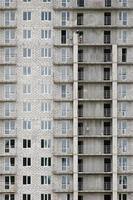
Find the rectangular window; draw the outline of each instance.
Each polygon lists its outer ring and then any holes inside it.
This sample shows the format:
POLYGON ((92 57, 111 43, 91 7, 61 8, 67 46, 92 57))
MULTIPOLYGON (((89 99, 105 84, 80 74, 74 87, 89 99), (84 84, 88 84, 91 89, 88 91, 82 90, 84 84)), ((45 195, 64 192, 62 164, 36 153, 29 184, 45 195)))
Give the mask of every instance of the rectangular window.
POLYGON ((41 129, 46 131, 51 130, 52 130, 52 122, 50 121, 41 121, 41 129))
POLYGON ((31 75, 31 67, 25 66, 23 68, 23 75, 31 75))
POLYGON ((48 94, 51 94, 52 93, 52 89, 50 84, 41 84, 41 94, 46 94, 44 95, 48 94))
POLYGON ((51 140, 49 139, 42 139, 41 142, 41 148, 47 148, 45 149, 50 148, 51 148, 51 140))
POLYGON ((51 39, 51 30, 41 30, 41 39, 51 39))
POLYGON ((128 25, 128 13, 124 11, 120 11, 122 12, 119 12, 119 20, 121 21, 122 25, 128 25))
POLYGON ((70 3, 70 0, 62 0, 62 6, 65 7, 70 4, 67 3, 70 3))
POLYGON ((125 120, 121 121, 119 121, 118 124, 119 132, 122 134, 126 134, 127 130, 127 121, 125 120))
POLYGON ((63 11, 62 14, 62 26, 66 26, 68 23, 70 19, 70 13, 67 11, 63 11))
POLYGON ((31 195, 29 194, 23 194, 23 200, 31 200, 31 195))
POLYGON ((119 162, 118 165, 119 166, 121 170, 126 171, 127 171, 127 165, 128 161, 127 163, 127 157, 119 157, 118 162, 119 162))
POLYGON ((31 148, 31 140, 29 139, 23 139, 23 148, 31 148))
POLYGON ((15 20, 15 12, 17 11, 6 11, 4 12, 5 14, 5 25, 9 26, 10 25, 14 24, 15 20))
POLYGON ((23 159, 23 166, 31 166, 31 158, 25 157, 23 159))
POLYGON ((122 62, 126 62, 127 60, 127 49, 126 48, 122 48, 122 62))
POLYGON ((47 67, 41 66, 41 75, 47 76, 51 76, 51 67, 47 67))
POLYGON ((51 56, 51 48, 41 48, 41 57, 48 58, 52 57, 51 56))
POLYGON ((62 48, 61 50, 61 54, 62 62, 66 62, 65 63, 67 62, 68 54, 67 56, 68 52, 66 48, 62 48))
POLYGON ((15 30, 13 29, 14 30, 10 29, 12 30, 9 29, 5 30, 4 34, 5 32, 5 43, 8 43, 15 39, 15 30))
POLYGON ((41 105, 41 111, 44 112, 49 112, 47 113, 51 112, 51 102, 42 102, 41 105))
POLYGON ((23 29, 23 38, 26 39, 31 39, 31 30, 29 30, 25 29, 24 31, 23 29))
POLYGON ((110 12, 106 12, 105 14, 104 12, 104 25, 111 25, 111 13, 110 12))
POLYGON ((4 200, 15 200, 15 195, 13 194, 5 194, 5 196, 4 200))
POLYGON ((41 20, 42 20, 45 21, 43 20, 47 21, 51 21, 51 12, 41 12, 41 20))
POLYGON ((62 158, 62 171, 66 171, 67 169, 70 165, 70 158, 66 157, 67 158, 62 158))
POLYGON ((29 48, 23 48, 23 57, 26 58, 31 58, 32 54, 32 50, 29 48))
POLYGON ((26 94, 30 94, 31 92, 31 84, 24 84, 23 87, 23 93, 26 94))
POLYGON ((51 166, 51 157, 41 157, 41 166, 51 166))
POLYGON ((77 25, 84 25, 84 18, 83 13, 77 13, 77 25))
POLYGON ((62 178, 62 189, 67 189, 67 187, 70 183, 70 177, 67 175, 63 175, 62 178))
POLYGON ((51 183, 51 176, 41 176, 41 184, 50 185, 51 183))
POLYGON ((29 102, 24 102, 23 105, 23 111, 26 112, 31 112, 31 103, 29 102))
POLYGON ((13 134, 15 131, 16 127, 15 120, 7 120, 3 123, 5 123, 5 134, 13 134))
POLYGON ((31 130, 32 126, 32 122, 29 120, 23 120, 23 130, 31 130))
POLYGON ((23 19, 24 21, 28 21, 32 19, 31 18, 32 15, 30 11, 26 12, 23 12, 23 19))
POLYGON ((31 176, 23 176, 23 183, 24 185, 31 184, 31 176))
POLYGON ((51 194, 41 194, 41 200, 51 200, 51 194))

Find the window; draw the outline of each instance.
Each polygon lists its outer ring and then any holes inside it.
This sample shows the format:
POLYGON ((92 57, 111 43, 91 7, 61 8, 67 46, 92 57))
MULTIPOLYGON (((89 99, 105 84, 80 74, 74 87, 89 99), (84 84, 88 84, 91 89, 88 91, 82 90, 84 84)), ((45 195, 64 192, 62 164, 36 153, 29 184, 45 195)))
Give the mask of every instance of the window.
POLYGON ((29 184, 31 184, 31 176, 23 176, 23 183, 24 185, 29 184))
POLYGON ((47 2, 48 3, 52 1, 50 0, 43 0, 43 2, 47 2))
POLYGON ((13 157, 8 158, 10 157, 6 157, 5 160, 4 164, 5 162, 5 171, 8 171, 13 168, 11 167, 14 167, 15 165, 15 158, 13 157))
POLYGON ((23 57, 28 58, 30 58, 32 56, 32 52, 30 48, 23 48, 23 57))
POLYGON ((83 25, 83 13, 78 13, 77 16, 77 25, 83 25))
POLYGON ((23 0, 23 2, 31 2, 31 0, 23 0))
POLYGON ((51 130, 52 130, 52 122, 50 121, 41 121, 41 129, 46 131, 51 130))
POLYGON ((119 200, 127 200, 127 194, 122 194, 124 193, 120 194, 119 195, 119 200))
POLYGON ((5 142, 5 153, 9 153, 10 149, 14 149, 15 147, 15 140, 13 139, 6 139, 5 142))
POLYGON ((26 94, 30 94, 31 92, 31 84, 24 84, 23 87, 23 93, 26 94))
POLYGON ((105 7, 111 7, 111 0, 105 0, 105 7))
POLYGON ((11 185, 14 185, 15 183, 15 176, 5 176, 5 189, 10 189, 11 185))
POLYGON ((4 69, 4 76, 5 80, 15 80, 16 78, 16 71, 15 67, 9 66, 5 66, 4 69))
POLYGON ((16 48, 14 47, 9 47, 11 48, 6 48, 4 49, 5 53, 5 62, 11 62, 9 61, 14 62, 15 61, 16 55, 16 48))
POLYGON ((63 175, 62 178, 62 189, 67 189, 67 187, 70 183, 70 176, 66 175, 63 175))
POLYGON ((46 158, 42 157, 41 160, 41 166, 51 166, 51 158, 49 157, 44 157, 46 158))
POLYGON ((11 134, 15 132, 16 126, 15 128, 16 125, 14 120, 7 120, 3 123, 5 123, 5 134, 11 134))
POLYGON ((121 170, 126 171, 127 171, 127 157, 119 157, 118 160, 118 166, 119 166, 121 170))
POLYGON ((5 196, 4 200, 15 200, 15 195, 13 194, 5 194, 5 196))
POLYGON ((23 68, 23 75, 31 75, 31 67, 25 66, 23 68))
POLYGON ((127 7, 128 5, 128 0, 119 0, 119 3, 120 1, 123 7, 127 7))
POLYGON ((29 139, 23 139, 23 148, 31 148, 31 140, 29 139))
POLYGON ((120 80, 126 80, 127 78, 127 71, 126 67, 122 67, 118 68, 118 71, 120 80))
POLYGON ((61 30, 61 44, 66 44, 67 34, 66 30, 61 30))
POLYGON ((127 152, 128 146, 128 141, 125 139, 120 139, 119 142, 119 147, 122 151, 123 152, 127 152))
POLYGON ((66 98, 67 96, 67 85, 61 85, 61 94, 62 98, 66 98))
POLYGON ((70 73, 71 73, 68 67, 63 67, 62 69, 61 67, 60 76, 62 80, 69 80, 70 78, 70 73))
POLYGON ((68 54, 67 56, 68 52, 66 48, 62 48, 61 50, 61 54, 62 62, 67 62, 68 54))
POLYGON ((50 148, 51 148, 51 140, 49 139, 42 139, 41 142, 41 148, 47 148, 45 149, 50 148))
POLYGON ((13 25, 15 21, 15 11, 7 11, 3 12, 5 13, 5 25, 10 26, 8 25, 13 25))
POLYGON ((17 113, 15 113, 16 109, 16 104, 14 103, 5 103, 4 106, 5 116, 15 116, 13 115, 17 113))
POLYGON ((122 62, 126 62, 127 60, 127 49, 126 48, 122 48, 122 62))
POLYGON ((66 26, 68 23, 70 19, 70 13, 67 11, 63 11, 62 14, 62 24, 61 22, 62 26, 66 26))
POLYGON ((41 194, 41 200, 51 200, 51 194, 41 194))
POLYGON ((126 102, 122 102, 118 104, 119 106, 119 112, 122 116, 126 116, 127 114, 127 103, 126 102))
POLYGON ((52 93, 52 89, 50 84, 41 84, 41 94, 51 94, 52 93))
POLYGON ((51 183, 51 176, 41 176, 41 184, 50 185, 51 183))
POLYGON ((70 104, 68 103, 62 103, 61 108, 61 116, 63 117, 67 117, 69 115, 70 109, 70 104))
POLYGON ((31 103, 29 102, 24 102, 23 105, 23 111, 26 112, 31 112, 31 103))
POLYGON ((41 57, 48 58, 52 57, 51 56, 51 48, 41 48, 41 57))
POLYGON ((12 98, 10 99, 15 98, 16 90, 16 86, 12 84, 13 85, 8 85, 8 84, 4 86, 4 90, 5 98, 7 99, 12 98))
POLYGON ((64 158, 62 158, 62 171, 66 171, 67 169, 70 165, 70 158, 66 157, 64 158))
POLYGON ((119 20, 121 21, 122 25, 127 25, 128 23, 128 13, 124 11, 120 11, 122 12, 119 12, 119 20))
POLYGON ((80 7, 84 7, 84 0, 77 0, 77 6, 80 7))
POLYGON ((23 166, 31 166, 31 158, 25 157, 23 159, 23 166))
POLYGON ((105 13, 104 14, 104 25, 111 25, 111 13, 109 12, 105 13))
POLYGON ((23 194, 23 200, 31 200, 31 195, 29 194, 23 194))
POLYGON ((62 121, 61 124, 61 130, 62 134, 68 134, 66 133, 70 131, 70 122, 68 121, 62 121))
POLYGON ((7 29, 6 31, 5 29, 5 43, 7 43, 12 42, 10 41, 15 39, 15 30, 13 29, 9 30, 11 29, 7 29))
POLYGON ((125 134, 127 131, 127 121, 125 120, 121 121, 119 121, 118 124, 119 131, 121 134, 125 134))
POLYGON ((23 31, 23 38, 26 39, 31 39, 31 30, 26 30, 28 29, 24 30, 23 31))
POLYGON ((70 143, 69 145, 69 140, 67 139, 62 139, 62 152, 65 153, 68 151, 69 147, 70 143))
POLYGON ((23 120, 23 130, 31 130, 32 122, 29 120, 23 120))
POLYGON ((119 176, 119 185, 123 185, 122 186, 123 189, 127 189, 127 176, 119 176))
POLYGON ((65 7, 69 4, 67 3, 70 3, 70 0, 62 0, 62 6, 65 7))
POLYGON ((51 30, 41 30, 41 39, 51 39, 51 30))
POLYGON ((41 75, 48 76, 52 75, 51 74, 51 67, 47 67, 41 66, 41 75))
POLYGON ((44 112, 51 112, 51 102, 42 102, 41 105, 41 111, 44 112))
POLYGON ((127 94, 127 85, 123 84, 124 85, 119 85, 118 89, 119 87, 119 94, 120 98, 126 98, 127 94))
POLYGON ((104 42, 105 44, 109 44, 111 41, 111 31, 104 31, 104 42))
POLYGON ((23 12, 23 20, 27 21, 30 20, 31 20, 31 12, 27 11, 29 12, 23 12))
POLYGON ((41 12, 41 20, 42 20, 45 21, 43 20, 47 21, 51 21, 51 12, 41 12))

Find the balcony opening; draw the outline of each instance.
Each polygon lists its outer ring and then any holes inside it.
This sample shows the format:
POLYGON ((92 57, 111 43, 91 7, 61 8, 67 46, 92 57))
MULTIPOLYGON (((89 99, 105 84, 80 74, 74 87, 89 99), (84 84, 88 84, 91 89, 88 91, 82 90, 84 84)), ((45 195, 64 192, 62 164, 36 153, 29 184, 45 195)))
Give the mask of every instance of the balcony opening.
POLYGON ((105 0, 105 7, 111 7, 111 0, 105 0))
POLYGON ((83 154, 83 141, 78 141, 78 152, 79 154, 83 154))
POLYGON ((83 196, 79 195, 78 198, 78 200, 83 200, 83 196))
POLYGON ((111 190, 111 177, 107 176, 109 177, 104 177, 104 190, 111 190))
POLYGON ((110 68, 104 68, 104 80, 110 80, 110 68))
POLYGON ((77 6, 80 7, 84 7, 84 0, 77 0, 77 6))
POLYGON ((78 159, 78 172, 83 172, 83 159, 78 159))
POLYGON ((104 195, 104 200, 111 200, 111 195, 104 195))
POLYGON ((126 48, 122 48, 122 62, 126 62, 127 60, 127 49, 126 48))
POLYGON ((109 140, 104 140, 104 154, 110 154, 111 152, 111 141, 109 140))
POLYGON ((83 122, 79 122, 78 125, 78 135, 83 135, 83 122))
POLYGON ((83 99, 84 97, 84 89, 83 85, 79 85, 78 88, 78 98, 79 98, 83 99))
POLYGON ((83 117, 83 105, 81 104, 79 105, 78 106, 78 117, 83 117))
POLYGON ((111 25, 111 13, 110 12, 106 12, 105 14, 104 12, 104 25, 111 25))
POLYGON ((80 49, 78 51, 78 62, 83 62, 83 51, 84 50, 80 49))
POLYGON ((61 30, 61 44, 66 44, 66 39, 67 35, 66 30, 61 30))
POLYGON ((111 104, 104 104, 104 117, 111 117, 111 104))
POLYGON ((110 99, 111 97, 111 93, 110 86, 104 86, 104 99, 110 99))
POLYGON ((78 13, 77 16, 77 25, 83 25, 83 13, 78 13))
POLYGON ((111 135, 111 122, 104 122, 104 135, 111 135))
POLYGON ((104 31, 104 44, 110 44, 111 42, 111 31, 104 31))
POLYGON ((78 71, 78 80, 84 80, 84 68, 79 68, 78 71))
POLYGON ((78 177, 78 190, 83 190, 83 177, 78 177))
POLYGON ((78 34, 78 41, 80 44, 83 43, 83 31, 79 31, 78 34))
POLYGON ((111 49, 109 48, 105 48, 104 51, 104 62, 111 62, 111 49))
POLYGON ((105 158, 104 161, 104 172, 111 172, 111 158, 105 158))
POLYGON ((70 194, 67 194, 67 200, 70 200, 70 194))

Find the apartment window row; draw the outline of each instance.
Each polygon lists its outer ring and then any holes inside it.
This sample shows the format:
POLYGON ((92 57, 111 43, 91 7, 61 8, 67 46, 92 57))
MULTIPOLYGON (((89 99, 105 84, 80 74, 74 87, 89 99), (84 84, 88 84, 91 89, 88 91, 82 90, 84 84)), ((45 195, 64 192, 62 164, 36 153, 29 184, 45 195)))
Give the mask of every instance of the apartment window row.
MULTIPOLYGON (((46 76, 51 76, 52 72, 51 67, 46 67, 48 66, 44 67, 46 66, 41 66, 40 69, 40 74, 46 76)), ((23 69, 23 75, 28 75, 26 76, 31 75, 32 71, 31 67, 29 66, 24 66, 23 69)))
MULTIPOLYGON (((51 200, 51 194, 41 194, 41 200, 51 200)), ((31 194, 23 194, 23 200, 31 200, 31 194)), ((15 196, 14 199, 4 199, 7 200, 15 200, 15 196)))
POLYGON ((51 157, 41 157, 41 166, 51 166, 51 157))
MULTIPOLYGON (((52 52, 51 48, 41 48, 41 57, 47 58, 51 58, 52 54, 52 52)), ((23 57, 26 58, 31 58, 32 56, 32 49, 30 48, 23 48, 23 57)), ((7 54, 5 52, 6 56, 8 54, 8 56, 11 55, 10 52, 7 52, 7 54)))
MULTIPOLYGON (((51 102, 41 102, 40 109, 41 112, 47 112, 47 113, 51 112, 52 108, 51 109, 52 105, 51 107, 51 102)), ((26 112, 31 112, 32 110, 32 106, 31 102, 24 102, 23 105, 23 111, 26 112)), ((8 112, 12 112, 13 111, 14 112, 15 111, 13 106, 13 110, 12 108, 11 110, 9 106, 8 112)))
MULTIPOLYGON (((41 91, 40 90, 41 94, 52 94, 52 89, 51 84, 41 84, 40 87, 41 87, 40 89, 41 91)), ((23 84, 23 94, 31 94, 32 90, 31 84, 23 84)))
POLYGON ((51 183, 51 176, 41 176, 41 184, 50 185, 51 183))
MULTIPOLYGON (((52 1, 50 0, 42 0, 42 2, 50 3, 52 1)), ((32 0, 23 0, 23 2, 32 2, 32 0)))
POLYGON ((4 200, 15 200, 15 195, 13 194, 5 194, 5 196, 4 200))
MULTIPOLYGON (((51 130, 52 130, 52 121, 48 120, 46 121, 41 121, 41 129, 46 131, 51 130)), ((23 120, 23 130, 31 130, 32 128, 32 121, 30 120, 23 120)))

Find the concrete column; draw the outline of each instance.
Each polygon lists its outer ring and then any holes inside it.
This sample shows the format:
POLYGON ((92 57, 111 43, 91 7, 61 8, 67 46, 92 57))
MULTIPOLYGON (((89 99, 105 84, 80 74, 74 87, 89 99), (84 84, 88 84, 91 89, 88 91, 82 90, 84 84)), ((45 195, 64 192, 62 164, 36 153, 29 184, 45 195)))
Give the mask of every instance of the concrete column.
POLYGON ((117 45, 113 45, 112 48, 112 166, 113 178, 112 182, 113 198, 111 199, 116 200, 117 200, 117 45))
POLYGON ((78 37, 77 33, 74 33, 73 36, 73 200, 78 200, 78 37))

